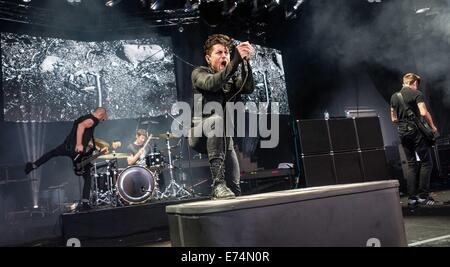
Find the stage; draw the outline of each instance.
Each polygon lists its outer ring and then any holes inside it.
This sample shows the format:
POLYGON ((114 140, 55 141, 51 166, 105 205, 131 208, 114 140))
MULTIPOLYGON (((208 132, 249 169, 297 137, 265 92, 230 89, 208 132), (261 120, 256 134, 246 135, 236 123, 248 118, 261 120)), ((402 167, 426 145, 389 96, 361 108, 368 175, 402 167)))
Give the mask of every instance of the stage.
MULTIPOLYGON (((124 247, 128 246, 139 247, 171 247, 168 222, 164 207, 175 204, 206 200, 204 197, 181 201, 170 201, 163 203, 152 203, 127 207, 99 209, 81 213, 47 214, 30 210, 16 214, 14 218, 8 218, 3 223, 5 227, 1 234, 3 240, 0 246, 66 247, 67 240, 76 237, 81 238, 82 245, 91 246, 117 246, 124 247), (33 235, 33 239, 28 238, 33 235)), ((420 209, 412 215, 407 208, 406 197, 400 198, 408 246, 420 246, 424 247, 441 246, 450 246, 450 205, 442 205, 420 209)), ((436 200, 443 202, 450 202, 450 190, 436 192, 436 200)))
POLYGON ((97 0, 0 0, 0 246, 80 247, 141 247, 228 246, 232 247, 333 246, 363 246, 376 234, 387 246, 450 246, 450 93, 448 24, 450 11, 449 1, 378 1, 348 0, 344 2, 321 0, 97 0), (394 98, 404 88, 416 96, 413 101, 405 101, 418 118, 424 116, 435 135, 427 155, 418 155, 423 168, 420 182, 409 175, 414 149, 404 148, 403 122, 413 125, 410 114, 401 111, 394 98), (425 198, 424 192, 433 191, 438 204, 409 211, 405 195, 409 185, 409 194, 425 198), (233 194, 221 186, 225 183, 239 197, 229 201, 209 201, 210 196, 229 197, 233 194), (82 201, 93 209, 76 213, 73 206, 82 201), (375 189, 348 193, 349 188, 375 185, 375 189), (427 158, 434 164, 428 173, 423 172, 427 158), (376 187, 387 180, 392 184, 382 189, 376 187), (328 189, 342 192, 332 198, 328 189), (227 232, 207 228, 219 226, 227 232))

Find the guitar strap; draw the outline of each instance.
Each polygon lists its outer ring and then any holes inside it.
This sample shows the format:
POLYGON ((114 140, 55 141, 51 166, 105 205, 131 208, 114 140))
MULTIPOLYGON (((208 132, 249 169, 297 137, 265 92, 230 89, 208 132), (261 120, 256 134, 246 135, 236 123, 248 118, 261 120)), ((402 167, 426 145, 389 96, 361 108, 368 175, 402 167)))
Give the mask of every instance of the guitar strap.
POLYGON ((94 134, 92 134, 91 140, 94 147, 93 151, 94 150, 98 149, 96 147, 95 141, 94 134))
POLYGON ((407 113, 407 116, 412 119, 416 116, 415 115, 414 112, 410 109, 411 108, 407 106, 401 93, 402 92, 399 92, 396 94, 400 102, 404 109, 407 113))
POLYGON ((401 93, 402 92, 399 92, 396 94, 401 104, 407 113, 408 118, 411 119, 414 124, 418 127, 419 131, 421 131, 424 137, 429 140, 432 144, 435 142, 436 134, 434 134, 425 130, 424 129, 421 123, 413 111, 408 107, 404 101, 403 97, 401 93))

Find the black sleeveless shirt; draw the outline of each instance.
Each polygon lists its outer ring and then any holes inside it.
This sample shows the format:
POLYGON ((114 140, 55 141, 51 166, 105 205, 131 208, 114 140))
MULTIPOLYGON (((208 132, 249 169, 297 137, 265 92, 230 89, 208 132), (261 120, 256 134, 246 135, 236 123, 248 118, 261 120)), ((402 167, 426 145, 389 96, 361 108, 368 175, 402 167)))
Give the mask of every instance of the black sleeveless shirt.
POLYGON ((91 128, 86 128, 83 134, 82 139, 82 144, 85 149, 88 145, 89 141, 93 140, 94 138, 94 131, 96 126, 98 125, 99 121, 96 117, 91 114, 87 114, 87 115, 82 116, 75 120, 72 128, 64 143, 66 144, 66 148, 70 151, 74 151, 76 144, 76 138, 78 125, 87 119, 92 119, 94 123, 94 124, 91 128))

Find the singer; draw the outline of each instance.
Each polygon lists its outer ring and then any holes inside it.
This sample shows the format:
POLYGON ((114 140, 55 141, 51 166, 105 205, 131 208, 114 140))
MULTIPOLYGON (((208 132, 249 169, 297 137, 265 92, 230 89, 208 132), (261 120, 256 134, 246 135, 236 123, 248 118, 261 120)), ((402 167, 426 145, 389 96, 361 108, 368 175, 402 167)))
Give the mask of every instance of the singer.
MULTIPOLYGON (((201 66, 194 69, 192 73, 192 87, 194 95, 201 94, 201 98, 194 98, 194 101, 202 102, 193 104, 203 107, 209 102, 216 102, 221 103, 223 110, 227 102, 234 102, 239 101, 240 94, 249 94, 253 92, 255 86, 249 61, 252 55, 254 50, 248 41, 237 44, 228 36, 221 34, 215 34, 208 37, 205 43, 204 48, 205 57, 208 67, 201 66), (233 57, 230 61, 230 51, 233 52, 233 57), (238 75, 238 68, 241 64, 241 71, 238 75)), ((238 160, 234 149, 233 140, 231 137, 213 135, 208 133, 208 129, 215 129, 221 123, 221 129, 225 129, 225 117, 213 112, 210 114, 193 114, 192 123, 189 136, 189 145, 199 153, 203 153, 208 155, 209 163, 212 176, 212 191, 211 195, 213 199, 233 198, 240 195, 240 173, 238 160), (193 133, 196 127, 202 127, 203 137, 194 137, 193 133)), ((224 109, 223 114, 227 115, 224 109)))

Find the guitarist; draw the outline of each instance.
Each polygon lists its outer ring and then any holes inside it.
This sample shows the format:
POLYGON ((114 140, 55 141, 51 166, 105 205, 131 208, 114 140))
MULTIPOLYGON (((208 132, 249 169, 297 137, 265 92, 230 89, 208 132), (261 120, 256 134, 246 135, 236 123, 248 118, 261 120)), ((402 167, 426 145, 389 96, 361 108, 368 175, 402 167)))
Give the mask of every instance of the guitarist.
MULTIPOLYGON (((69 157, 73 160, 81 156, 87 155, 91 151, 95 150, 94 137, 94 131, 98 124, 106 119, 107 117, 106 109, 102 107, 98 107, 91 113, 80 117, 74 121, 71 131, 68 135, 63 143, 52 150, 44 154, 37 160, 33 162, 28 162, 25 166, 25 173, 28 174, 52 158, 59 156, 65 156, 69 157)), ((81 204, 78 208, 78 210, 82 210, 89 209, 89 202, 91 183, 90 164, 81 171, 84 181, 84 183, 81 204)))
POLYGON ((436 201, 429 195, 430 183, 430 177, 433 166, 431 151, 432 144, 421 130, 417 121, 423 118, 430 128, 430 130, 433 134, 437 134, 437 129, 429 112, 426 106, 422 92, 418 90, 421 81, 421 77, 413 73, 409 73, 403 76, 403 87, 400 91, 403 102, 397 93, 393 94, 391 98, 391 119, 393 123, 397 124, 398 134, 408 162, 408 171, 405 177, 407 181, 408 207, 412 210, 419 206, 428 205, 434 205, 436 201), (420 165, 417 164, 416 152, 420 159, 420 165), (417 119, 411 117, 412 112, 417 119), (418 187, 417 184, 417 176, 419 176, 418 187))

